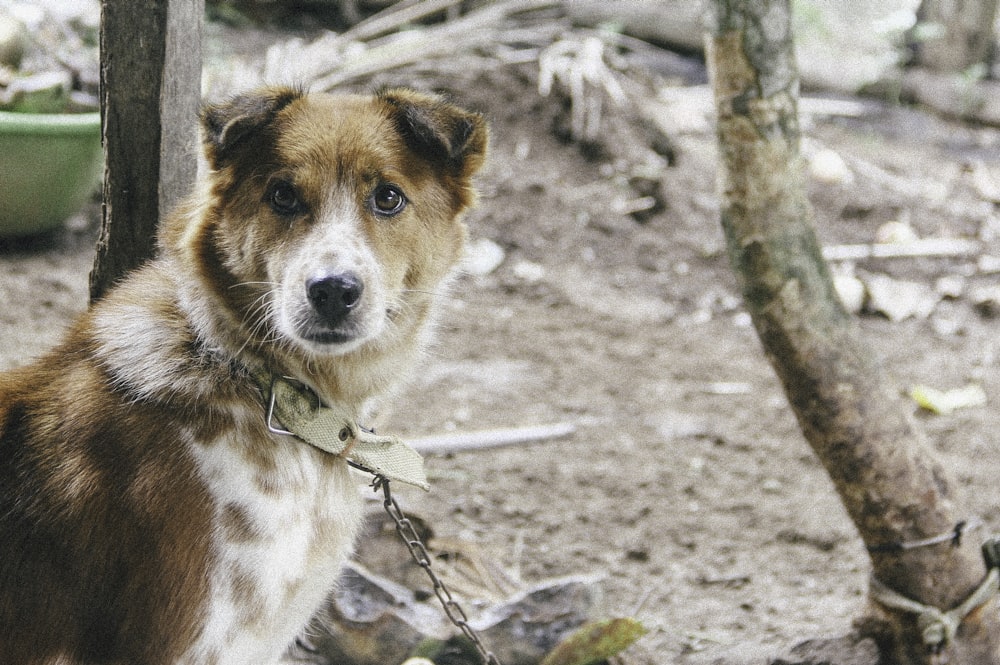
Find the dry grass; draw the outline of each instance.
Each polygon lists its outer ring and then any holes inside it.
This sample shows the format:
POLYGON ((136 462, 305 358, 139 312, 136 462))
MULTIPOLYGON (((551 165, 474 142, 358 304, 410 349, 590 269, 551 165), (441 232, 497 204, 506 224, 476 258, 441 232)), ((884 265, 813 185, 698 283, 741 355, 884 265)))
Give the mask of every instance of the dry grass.
POLYGON ((569 98, 572 137, 589 140, 598 134, 606 104, 621 104, 628 96, 621 81, 625 71, 616 55, 621 49, 642 48, 649 45, 610 31, 574 26, 564 12, 563 3, 553 0, 502 0, 462 13, 459 0, 415 0, 396 4, 339 34, 329 33, 309 42, 297 38, 269 47, 259 78, 269 82, 303 83, 318 91, 366 81, 388 72, 405 73, 407 80, 428 82, 432 88, 434 80, 516 64, 533 64, 537 67, 538 91, 543 97, 557 92, 569 98))

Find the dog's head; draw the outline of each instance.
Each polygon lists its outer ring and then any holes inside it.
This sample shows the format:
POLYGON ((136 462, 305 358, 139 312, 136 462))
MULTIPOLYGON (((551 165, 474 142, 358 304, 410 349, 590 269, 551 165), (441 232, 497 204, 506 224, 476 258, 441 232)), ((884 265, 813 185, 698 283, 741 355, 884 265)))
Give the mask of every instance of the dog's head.
POLYGON ((210 172, 196 207, 172 219, 162 231, 161 245, 197 272, 198 288, 209 291, 218 310, 204 315, 221 319, 233 342, 259 348, 275 347, 310 358, 344 355, 362 347, 390 343, 394 334, 410 338, 426 317, 435 293, 460 257, 466 231, 459 217, 475 198, 470 180, 483 163, 488 134, 483 117, 456 107, 435 96, 395 88, 370 96, 304 94, 289 88, 267 88, 206 108, 202 115, 205 152, 210 172))

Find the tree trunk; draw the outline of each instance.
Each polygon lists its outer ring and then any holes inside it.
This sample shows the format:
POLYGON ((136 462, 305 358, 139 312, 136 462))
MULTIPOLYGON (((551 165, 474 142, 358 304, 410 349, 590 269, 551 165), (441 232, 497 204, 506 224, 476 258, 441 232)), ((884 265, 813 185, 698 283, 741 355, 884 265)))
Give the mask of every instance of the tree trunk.
MULTIPOLYGON (((952 531, 965 518, 954 482, 935 459, 902 403, 863 344, 855 324, 839 302, 812 226, 812 210, 805 196, 797 108, 798 86, 791 31, 789 0, 713 0, 714 17, 707 52, 718 117, 722 219, 729 256, 766 355, 778 375, 805 436, 830 475, 846 509, 872 555, 873 577, 899 594, 927 606, 949 610, 966 600, 984 581, 985 566, 973 538, 908 549, 899 546, 952 531)), ((905 664, 949 662, 982 665, 1000 662, 1000 626, 994 597, 962 621, 957 636, 930 648, 924 645, 915 614, 871 603, 877 634, 885 657, 905 664)))
POLYGON ((917 30, 911 32, 910 39, 915 52, 915 64, 938 72, 958 74, 977 66, 985 66, 983 73, 988 73, 994 50, 993 30, 999 0, 922 0, 917 13, 917 30))
POLYGON ((102 135, 105 156, 104 201, 102 228, 90 281, 91 302, 97 300, 117 280, 153 255, 155 248, 155 230, 160 218, 188 191, 195 178, 201 71, 201 26, 205 0, 101 0, 101 67, 102 135))

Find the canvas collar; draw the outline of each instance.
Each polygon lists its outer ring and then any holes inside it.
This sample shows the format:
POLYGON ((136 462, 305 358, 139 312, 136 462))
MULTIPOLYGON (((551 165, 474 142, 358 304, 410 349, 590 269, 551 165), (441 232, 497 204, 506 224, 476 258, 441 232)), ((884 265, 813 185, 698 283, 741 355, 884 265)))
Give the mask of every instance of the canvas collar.
POLYGON ((421 456, 398 437, 379 435, 358 425, 352 415, 333 406, 323 404, 317 394, 307 385, 293 378, 279 376, 256 377, 266 400, 268 428, 274 433, 293 436, 325 452, 344 457, 353 466, 371 474, 417 486, 425 490, 429 489, 421 456))

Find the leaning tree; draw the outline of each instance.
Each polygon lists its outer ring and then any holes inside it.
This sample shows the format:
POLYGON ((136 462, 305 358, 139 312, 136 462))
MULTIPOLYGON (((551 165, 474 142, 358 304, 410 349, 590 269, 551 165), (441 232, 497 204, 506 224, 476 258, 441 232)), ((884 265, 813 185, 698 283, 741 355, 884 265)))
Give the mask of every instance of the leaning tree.
POLYGON ((959 537, 965 516, 956 483, 941 466, 865 344, 854 320, 840 304, 814 232, 811 207, 805 195, 797 109, 798 85, 788 0, 714 0, 707 53, 718 118, 721 212, 728 253, 762 346, 782 385, 805 436, 830 475, 843 504, 869 550, 872 566, 867 631, 878 639, 885 659, 908 665, 950 662, 972 665, 1000 664, 1000 616, 997 609, 995 568, 987 572, 978 542, 959 537))

